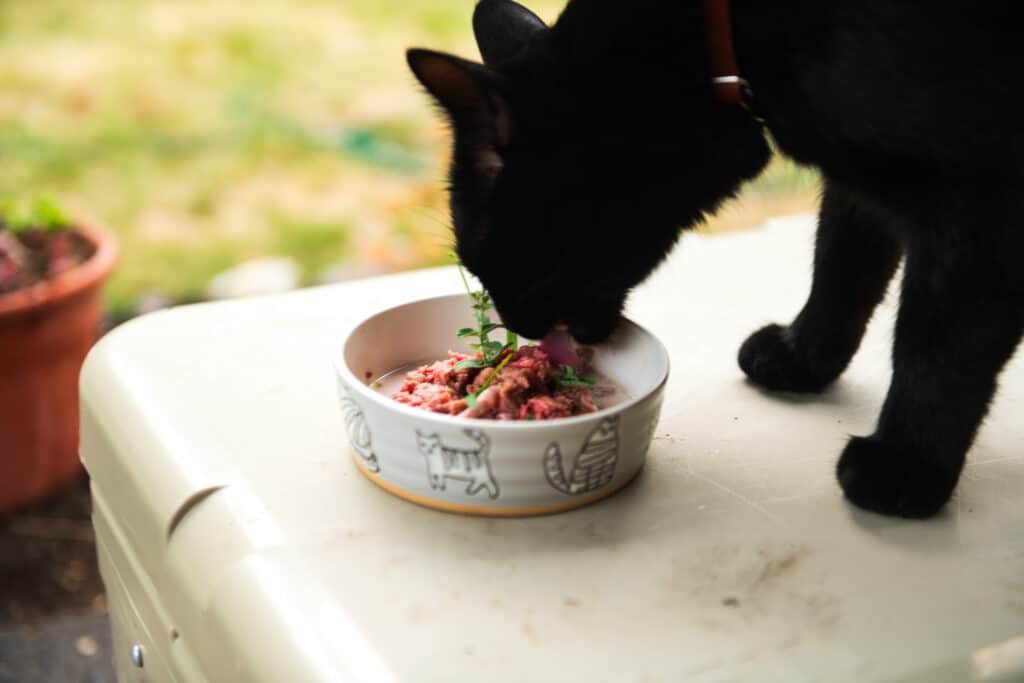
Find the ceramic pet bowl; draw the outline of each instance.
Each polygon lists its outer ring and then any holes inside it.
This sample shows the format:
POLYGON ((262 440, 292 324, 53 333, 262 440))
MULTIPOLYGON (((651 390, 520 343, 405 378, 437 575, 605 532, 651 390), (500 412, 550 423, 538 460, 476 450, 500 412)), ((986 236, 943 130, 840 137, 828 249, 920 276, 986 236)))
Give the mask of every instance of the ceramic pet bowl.
POLYGON ((348 334, 336 367, 343 417, 357 467, 373 482, 397 496, 428 507, 458 513, 491 516, 528 516, 554 513, 580 507, 612 495, 630 482, 642 469, 659 417, 670 362, 665 348, 653 335, 630 321, 624 321, 608 342, 595 347, 594 370, 618 382, 631 398, 596 413, 562 419, 528 422, 472 419, 431 413, 399 403, 373 386, 376 378, 414 363, 426 363, 445 358, 449 350, 469 351, 462 340, 455 339, 455 330, 475 325, 465 294, 418 301, 384 311, 360 323, 348 334))

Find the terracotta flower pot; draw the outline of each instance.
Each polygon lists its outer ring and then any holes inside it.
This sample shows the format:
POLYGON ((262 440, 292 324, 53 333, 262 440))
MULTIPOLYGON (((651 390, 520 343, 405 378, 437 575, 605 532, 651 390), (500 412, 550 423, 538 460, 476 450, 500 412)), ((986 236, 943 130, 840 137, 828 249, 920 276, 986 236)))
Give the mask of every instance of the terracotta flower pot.
POLYGON ((78 376, 86 355, 98 337, 102 314, 101 286, 115 264, 117 250, 115 238, 107 232, 87 227, 75 227, 76 231, 94 244, 97 249, 90 259, 51 280, 0 296, 0 510, 8 510, 41 498, 79 473, 78 442, 78 376))

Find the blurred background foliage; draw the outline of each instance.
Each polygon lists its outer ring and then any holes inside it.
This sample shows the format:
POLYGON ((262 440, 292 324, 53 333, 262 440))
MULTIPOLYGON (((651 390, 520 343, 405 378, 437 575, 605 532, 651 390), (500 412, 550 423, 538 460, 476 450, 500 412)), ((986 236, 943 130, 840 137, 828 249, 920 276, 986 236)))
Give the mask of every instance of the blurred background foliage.
MULTIPOLYGON (((340 264, 354 274, 404 269, 442 262, 450 241, 443 183, 448 149, 447 133, 426 98, 407 71, 403 53, 406 46, 423 45, 477 57, 469 26, 474 0, 88 0, 2 0, 0 10, 0 196, 45 195, 57 198, 69 214, 103 222, 120 235, 122 263, 107 292, 112 310, 130 309, 140 297, 201 298, 211 276, 241 261, 269 255, 289 256, 300 265, 306 285, 321 281, 324 271, 340 264)), ((726 230, 755 224, 766 216, 813 208, 817 186, 815 175, 778 159, 765 176, 722 212, 707 229, 726 230)), ((531 7, 551 22, 565 3, 560 0, 532 0, 531 7)))

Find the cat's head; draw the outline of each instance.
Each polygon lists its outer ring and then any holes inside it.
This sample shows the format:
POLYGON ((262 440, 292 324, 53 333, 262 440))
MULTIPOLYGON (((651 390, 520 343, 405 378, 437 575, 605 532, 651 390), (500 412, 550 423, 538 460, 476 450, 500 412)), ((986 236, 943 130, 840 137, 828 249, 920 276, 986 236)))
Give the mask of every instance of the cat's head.
POLYGON ((431 434, 425 434, 417 430, 416 434, 418 447, 421 453, 430 453, 436 451, 441 445, 441 441, 439 435, 435 433, 431 434))
POLYGON ((451 210, 458 257, 491 294, 504 323, 527 338, 539 339, 556 324, 565 323, 576 338, 587 344, 605 339, 617 325, 628 292, 649 275, 675 244, 680 228, 695 224, 765 163, 768 148, 739 163, 722 138, 737 119, 733 113, 715 114, 707 96, 707 80, 661 74, 626 45, 618 55, 612 45, 592 59, 576 45, 582 38, 560 22, 550 29, 530 11, 510 0, 481 0, 474 13, 474 28, 484 64, 428 50, 409 50, 408 59, 412 71, 446 113, 454 132, 454 151, 449 175, 451 210))

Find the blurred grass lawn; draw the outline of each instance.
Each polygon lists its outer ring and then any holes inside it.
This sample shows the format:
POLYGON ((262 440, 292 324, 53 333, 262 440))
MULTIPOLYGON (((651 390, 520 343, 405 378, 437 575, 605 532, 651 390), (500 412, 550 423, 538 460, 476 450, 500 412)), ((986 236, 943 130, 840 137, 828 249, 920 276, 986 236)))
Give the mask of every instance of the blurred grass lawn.
MULTIPOLYGON (((241 260, 272 254, 292 256, 302 265, 307 282, 314 282, 321 268, 342 261, 400 270, 443 260, 449 241, 443 184, 447 150, 446 132, 404 65, 404 47, 424 45, 477 57, 469 26, 474 0, 259 0, 3 0, 0 11, 0 195, 53 195, 75 215, 101 220, 119 234, 124 258, 107 292, 111 308, 128 310, 142 293, 178 298, 201 297, 209 277, 241 260)), ((721 230, 754 224, 766 215, 811 209, 815 202, 816 176, 778 160, 766 175, 724 211, 709 228, 721 230)), ((562 0, 533 0, 532 7, 550 21, 564 4, 562 0)))

